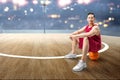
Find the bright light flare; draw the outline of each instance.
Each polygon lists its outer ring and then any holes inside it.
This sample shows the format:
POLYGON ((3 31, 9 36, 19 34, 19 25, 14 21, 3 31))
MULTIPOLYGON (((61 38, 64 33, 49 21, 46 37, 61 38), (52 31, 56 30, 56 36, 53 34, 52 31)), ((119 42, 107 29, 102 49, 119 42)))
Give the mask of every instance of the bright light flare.
POLYGON ((74 24, 70 24, 70 28, 74 28, 74 24))
POLYGON ((30 8, 30 12, 34 12, 34 9, 32 8, 30 8))
POLYGON ((108 24, 104 24, 103 27, 106 27, 104 28, 108 27, 108 24))
POLYGON ((52 14, 50 15, 47 16, 54 19, 56 18, 60 18, 60 15, 58 14, 52 14))
POLYGON ((58 5, 61 7, 65 7, 73 2, 70 0, 58 0, 58 5))
POLYGON ((78 0, 76 1, 80 4, 88 4, 92 2, 91 0, 78 0))
POLYGON ((12 0, 13 4, 21 6, 27 5, 25 4, 29 3, 25 0, 12 0))
POLYGON ((51 2, 50 0, 41 0, 40 3, 45 6, 49 5, 51 2))
POLYGON ((92 1, 90 0, 84 0, 85 5, 86 4, 88 4, 92 1))
POLYGON ((9 11, 9 7, 5 7, 4 10, 4 12, 8 12, 9 11))
POLYGON ((98 22, 99 25, 102 25, 104 23, 102 22, 98 22))
POLYGON ((8 1, 6 0, 0 0, 0 3, 6 3, 8 1))
POLYGON ((79 4, 83 4, 84 2, 84 0, 79 0, 77 1, 79 4))
POLYGON ((38 4, 38 1, 37 0, 33 0, 33 4, 36 4, 34 5, 38 4))

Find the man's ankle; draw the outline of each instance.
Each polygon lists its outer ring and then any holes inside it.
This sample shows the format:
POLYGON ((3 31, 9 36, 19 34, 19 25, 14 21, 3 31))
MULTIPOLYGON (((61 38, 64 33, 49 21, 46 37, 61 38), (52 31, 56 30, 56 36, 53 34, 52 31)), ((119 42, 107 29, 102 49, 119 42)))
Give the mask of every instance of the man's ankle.
POLYGON ((85 63, 87 61, 82 59, 78 61, 85 63))
POLYGON ((73 54, 75 54, 75 52, 73 51, 70 52, 73 54))

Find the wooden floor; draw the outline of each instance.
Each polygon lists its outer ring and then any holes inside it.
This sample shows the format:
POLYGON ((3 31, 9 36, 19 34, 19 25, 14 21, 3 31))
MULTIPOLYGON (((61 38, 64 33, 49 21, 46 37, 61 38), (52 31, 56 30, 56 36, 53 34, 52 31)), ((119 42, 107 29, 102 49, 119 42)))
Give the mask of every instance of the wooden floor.
MULTIPOLYGON (((101 54, 100 55, 100 59, 97 61, 92 61, 88 59, 87 58, 87 63, 88 67, 81 72, 73 72, 72 69, 77 63, 80 58, 74 59, 60 59, 42 60, 26 59, 12 58, 0 56, 0 79, 66 79, 108 79, 120 79, 120 38, 118 37, 102 36, 103 43, 104 42, 105 42, 110 46, 109 50, 106 51, 101 54)), ((17 55, 32 56, 63 56, 67 54, 71 49, 71 43, 68 37, 68 34, 0 34, 0 53, 11 54, 17 55)), ((77 54, 80 54, 81 52, 78 48, 77 50, 77 54)))

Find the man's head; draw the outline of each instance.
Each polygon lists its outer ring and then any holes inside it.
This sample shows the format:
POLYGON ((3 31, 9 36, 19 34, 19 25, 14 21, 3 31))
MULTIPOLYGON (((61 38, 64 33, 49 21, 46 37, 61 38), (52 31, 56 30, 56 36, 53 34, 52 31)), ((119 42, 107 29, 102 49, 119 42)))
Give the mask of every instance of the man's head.
POLYGON ((94 23, 95 19, 95 17, 94 13, 89 12, 87 16, 87 20, 89 24, 94 23))

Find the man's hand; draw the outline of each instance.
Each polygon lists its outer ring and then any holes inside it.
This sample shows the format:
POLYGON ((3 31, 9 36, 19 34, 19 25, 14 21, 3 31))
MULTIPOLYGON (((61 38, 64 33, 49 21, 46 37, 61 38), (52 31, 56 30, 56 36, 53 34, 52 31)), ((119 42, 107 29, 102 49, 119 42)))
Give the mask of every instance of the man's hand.
POLYGON ((76 37, 76 35, 72 35, 72 34, 68 37, 72 40, 74 40, 72 39, 76 37))
POLYGON ((70 34, 69 38, 72 40, 72 34, 70 34))

